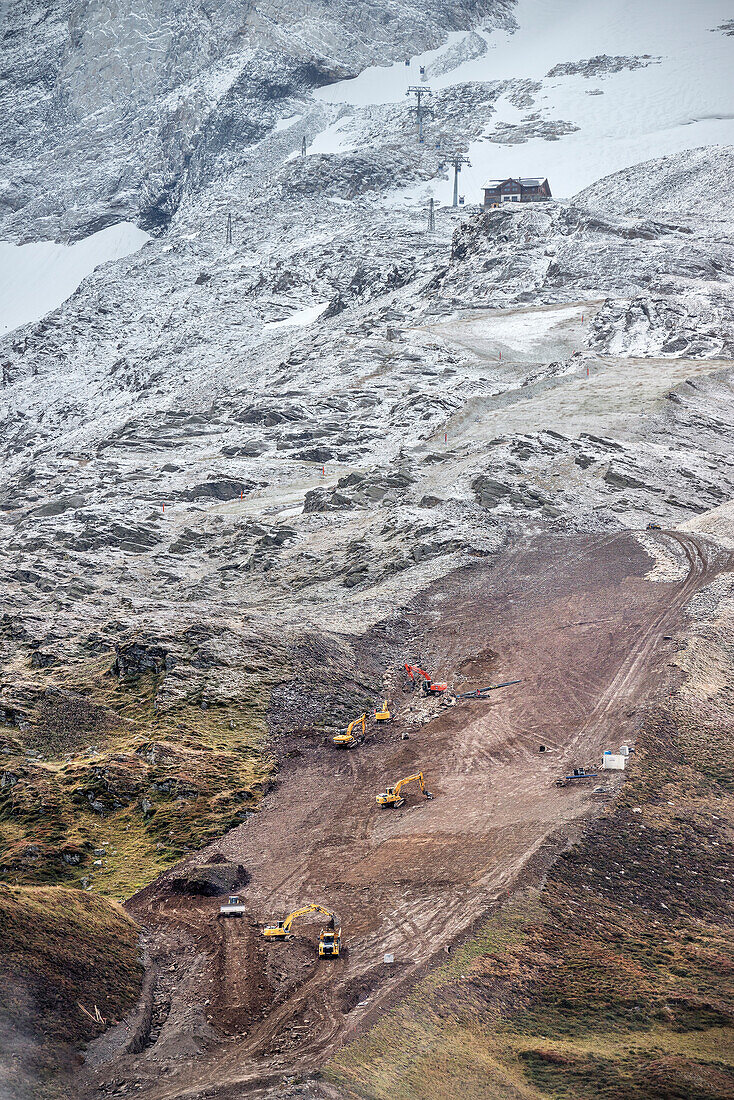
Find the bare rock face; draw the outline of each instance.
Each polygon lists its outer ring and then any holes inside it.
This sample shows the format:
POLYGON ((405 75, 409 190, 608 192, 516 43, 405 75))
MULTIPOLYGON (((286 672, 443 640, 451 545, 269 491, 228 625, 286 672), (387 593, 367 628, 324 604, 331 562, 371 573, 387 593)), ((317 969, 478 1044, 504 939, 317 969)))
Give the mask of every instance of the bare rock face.
POLYGON ((588 59, 558 64, 551 69, 546 75, 552 77, 580 74, 587 78, 596 77, 627 70, 632 70, 645 67, 651 64, 660 62, 661 58, 653 58, 649 55, 633 56, 619 56, 597 55, 588 59))
POLYGON ((509 5, 498 0, 433 0, 419 5, 407 0, 398 7, 380 2, 365 6, 322 0, 307 5, 269 0, 257 6, 226 0, 204 9, 197 0, 144 0, 110 5, 98 0, 83 4, 68 0, 50 5, 41 0, 5 10, 4 67, 0 82, 0 152, 17 166, 13 178, 0 184, 0 215, 5 239, 80 238, 121 220, 134 220, 153 234, 165 228, 188 191, 197 190, 224 168, 238 148, 261 140, 290 106, 293 112, 311 89, 357 74, 365 65, 387 62, 437 45, 447 30, 462 28, 509 5))
POLYGON ((122 677, 135 677, 147 672, 160 673, 172 667, 175 663, 172 657, 163 646, 139 641, 133 641, 126 643, 115 643, 115 649, 116 657, 111 669, 112 674, 122 677))
POLYGON ((453 237, 450 267, 437 277, 436 285, 456 303, 462 298, 537 301, 584 295, 591 285, 610 297, 594 319, 590 347, 599 352, 650 355, 674 355, 713 358, 730 356, 734 321, 730 287, 734 266, 734 226, 721 210, 717 180, 734 178, 734 156, 731 149, 712 150, 710 161, 698 151, 655 162, 648 175, 640 168, 619 173, 579 194, 570 205, 542 204, 492 210, 461 226, 453 237), (695 195, 696 181, 711 191, 714 200, 713 217, 702 222, 692 202, 681 212, 687 197, 695 195), (632 201, 631 180, 637 181, 659 217, 641 211, 642 203, 632 201), (655 180, 662 194, 652 197, 655 180))
POLYGON ((702 308, 692 316, 690 307, 685 300, 649 295, 638 295, 630 299, 615 299, 606 301, 594 320, 591 346, 598 352, 615 352, 623 346, 630 354, 676 356, 691 358, 731 358, 734 353, 734 314, 730 307, 729 295, 723 288, 718 294, 714 289, 707 297, 706 309, 702 308))

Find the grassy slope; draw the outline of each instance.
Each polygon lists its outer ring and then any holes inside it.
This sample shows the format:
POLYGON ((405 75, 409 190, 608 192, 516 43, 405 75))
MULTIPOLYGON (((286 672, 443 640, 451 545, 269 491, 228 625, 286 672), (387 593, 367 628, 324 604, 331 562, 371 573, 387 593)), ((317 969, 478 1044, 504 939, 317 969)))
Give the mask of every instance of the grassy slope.
POLYGON ((119 900, 128 897, 185 854, 222 835, 256 809, 273 773, 276 761, 268 745, 268 724, 276 735, 299 727, 343 724, 377 698, 384 667, 384 641, 361 645, 357 652, 340 636, 302 635, 297 644, 244 629, 239 633, 217 623, 195 625, 163 639, 137 636, 126 642, 128 655, 135 650, 152 666, 121 675, 111 643, 117 641, 113 623, 101 640, 99 632, 78 641, 77 652, 39 668, 31 643, 0 623, 0 880, 20 884, 81 884, 119 900), (319 667, 318 681, 311 684, 314 665, 319 667), (297 686, 309 681, 307 694, 297 686))
POLYGON ((154 703, 165 677, 152 672, 123 680, 109 674, 110 659, 85 661, 69 669, 35 670, 32 703, 27 709, 25 726, 0 724, 5 782, 0 791, 0 878, 16 884, 89 884, 102 893, 122 900, 191 849, 200 846, 240 822, 246 812, 255 808, 274 763, 265 748, 269 691, 267 662, 250 669, 246 685, 230 699, 211 699, 205 710, 201 705, 201 682, 193 681, 191 694, 160 711, 154 703), (39 749, 42 760, 27 756, 28 747, 39 749))
POLYGON ((566 1097, 576 1100, 721 1100, 734 1094, 734 870, 731 841, 734 818, 733 713, 725 694, 698 700, 685 689, 647 717, 623 792, 578 844, 555 863, 542 890, 507 901, 472 941, 432 974, 377 1025, 334 1057, 325 1074, 350 1096, 398 1100, 440 1100, 460 1094, 465 1100, 566 1097))
POLYGON ((0 884, 0 926, 2 930, 2 965, 0 972, 0 1085, 7 1084, 9 1096, 40 1096, 44 1081, 69 1057, 69 1048, 98 1035, 103 1028, 82 1011, 80 1004, 93 1014, 96 1006, 107 1021, 118 1019, 136 1002, 142 978, 142 967, 138 958, 137 927, 117 904, 74 889, 55 887, 10 887, 0 884))

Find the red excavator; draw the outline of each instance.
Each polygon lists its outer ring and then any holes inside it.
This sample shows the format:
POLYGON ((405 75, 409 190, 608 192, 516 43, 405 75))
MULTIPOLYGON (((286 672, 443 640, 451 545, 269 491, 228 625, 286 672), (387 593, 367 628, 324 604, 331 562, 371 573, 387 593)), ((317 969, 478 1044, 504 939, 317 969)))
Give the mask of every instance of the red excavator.
POLYGON ((424 694, 440 694, 447 690, 448 684, 445 682, 434 682, 431 678, 422 668, 417 665, 412 665, 405 663, 404 667, 412 682, 413 688, 419 684, 424 694))

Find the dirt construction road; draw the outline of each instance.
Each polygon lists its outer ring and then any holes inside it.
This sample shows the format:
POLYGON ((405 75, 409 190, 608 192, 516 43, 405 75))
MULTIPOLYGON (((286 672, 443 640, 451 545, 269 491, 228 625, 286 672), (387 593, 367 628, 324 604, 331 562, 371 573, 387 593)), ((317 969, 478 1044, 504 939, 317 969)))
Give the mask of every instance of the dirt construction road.
MULTIPOLYGON (((570 767, 600 763, 602 751, 633 739, 644 705, 666 687, 674 643, 663 636, 674 632, 681 608, 716 568, 702 539, 659 533, 660 541, 686 551, 690 571, 682 583, 654 583, 643 578, 652 564, 633 535, 538 537, 488 563, 481 560, 431 588, 415 612, 425 666, 459 690, 520 677, 522 684, 452 708, 399 691, 393 693, 397 718, 351 752, 340 752, 309 731, 285 738, 278 786, 265 800, 262 811, 213 847, 247 869, 252 879, 242 891, 249 916, 229 921, 217 919, 218 899, 178 897, 170 892, 170 871, 128 905, 147 930, 148 949, 155 966, 140 1053, 113 1044, 97 1055, 90 1085, 112 1093, 122 1080, 150 1098, 243 1096, 264 1092, 289 1073, 318 1068, 334 1048, 382 1013, 397 991, 521 880, 538 875, 583 818, 604 808, 586 788, 557 788, 553 780, 570 767), (267 943, 260 926, 311 900, 337 911, 347 951, 338 960, 319 960, 315 954, 320 923, 303 923, 289 943, 267 943), (400 809, 379 809, 374 793, 415 770, 423 770, 433 801, 423 800, 415 784, 400 809)), ((208 854, 198 852, 191 863, 205 863, 208 854)))

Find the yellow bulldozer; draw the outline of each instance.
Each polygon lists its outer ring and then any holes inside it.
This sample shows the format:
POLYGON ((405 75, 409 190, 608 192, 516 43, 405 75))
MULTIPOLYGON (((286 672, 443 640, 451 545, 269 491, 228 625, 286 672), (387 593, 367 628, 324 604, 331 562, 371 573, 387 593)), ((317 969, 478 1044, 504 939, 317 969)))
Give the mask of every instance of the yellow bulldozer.
POLYGON ((318 953, 321 957, 332 957, 339 956, 341 945, 341 928, 335 928, 336 920, 335 915, 325 907, 317 903, 311 903, 297 909, 291 913, 282 921, 278 921, 275 925, 267 926, 263 929, 263 935, 268 939, 283 940, 292 935, 291 926, 297 918, 316 912, 321 913, 328 918, 327 927, 320 930, 318 953))
POLYGON ((429 800, 433 798, 432 794, 426 790, 423 773, 419 772, 400 780, 393 786, 389 787, 383 792, 376 795, 376 800, 377 804, 383 807, 390 806, 398 807, 404 804, 405 799, 402 793, 407 785, 414 781, 418 781, 420 788, 422 794, 429 800))

